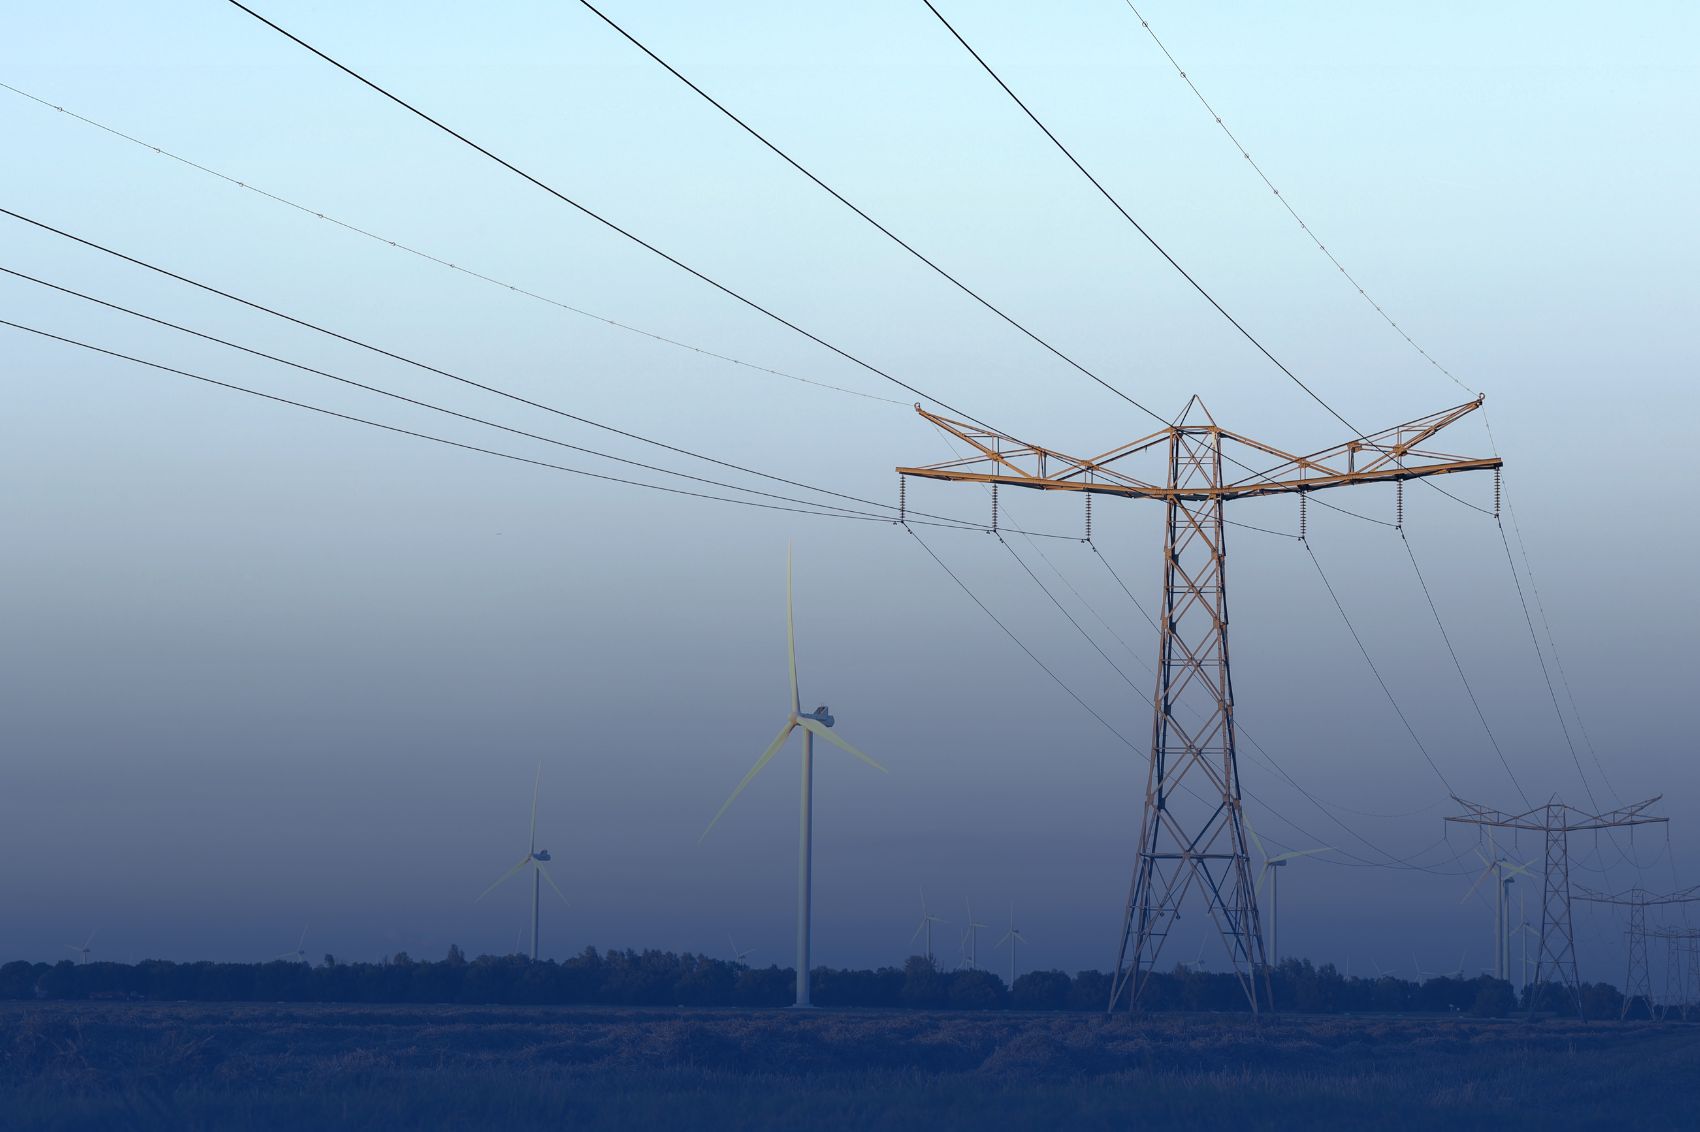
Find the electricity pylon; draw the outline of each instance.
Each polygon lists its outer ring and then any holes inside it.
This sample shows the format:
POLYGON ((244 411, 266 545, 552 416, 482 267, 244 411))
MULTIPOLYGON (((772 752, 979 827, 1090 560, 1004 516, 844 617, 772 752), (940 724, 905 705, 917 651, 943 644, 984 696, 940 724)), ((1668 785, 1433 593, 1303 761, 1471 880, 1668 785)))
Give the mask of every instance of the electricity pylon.
POLYGON ((1700 1005, 1700 927, 1665 927, 1649 928, 1644 934, 1649 938, 1663 938, 1667 945, 1667 960, 1664 999, 1657 1015, 1662 1019, 1675 1010, 1681 1020, 1686 1021, 1691 1011, 1700 1005))
POLYGON ((1068 456, 980 426, 949 419, 915 406, 920 415, 974 452, 966 457, 926 467, 898 467, 899 476, 987 484, 992 491, 992 529, 997 530, 997 490, 1002 486, 1081 493, 1086 499, 1089 537, 1091 495, 1152 499, 1166 504, 1167 518, 1153 729, 1136 862, 1125 909, 1110 1008, 1125 994, 1130 1009, 1136 1006, 1172 924, 1195 884, 1201 892, 1254 1012, 1273 1000, 1242 811, 1229 661, 1223 506, 1230 500, 1292 492, 1302 499, 1311 491, 1369 483, 1402 481, 1409 478, 1500 468, 1500 459, 1472 459, 1424 450, 1432 436, 1480 406, 1480 399, 1312 454, 1297 456, 1220 427, 1194 396, 1171 425, 1089 460, 1068 456), (1162 470, 1141 479, 1129 472, 1143 460, 1162 464, 1162 470))
POLYGON ((1622 906, 1629 908, 1629 924, 1627 932, 1628 954, 1627 967, 1620 1018, 1626 1017, 1637 994, 1647 1003, 1649 1015, 1653 1015, 1653 1001, 1648 960, 1648 930, 1646 924, 1647 907, 1700 902, 1700 884, 1679 892, 1661 895, 1651 893, 1637 886, 1620 894, 1605 894, 1586 889, 1578 889, 1577 897, 1585 901, 1622 906))
POLYGON ((1645 811, 1663 795, 1601 814, 1588 813, 1554 799, 1549 803, 1515 815, 1454 798, 1468 813, 1444 818, 1446 822, 1537 832, 1545 837, 1545 860, 1543 876, 1542 922, 1533 978, 1528 987, 1530 1013, 1534 1012, 1545 973, 1556 973, 1575 998, 1579 1018, 1584 1017, 1574 940, 1568 853, 1568 833, 1667 822, 1666 818, 1647 815, 1645 811))

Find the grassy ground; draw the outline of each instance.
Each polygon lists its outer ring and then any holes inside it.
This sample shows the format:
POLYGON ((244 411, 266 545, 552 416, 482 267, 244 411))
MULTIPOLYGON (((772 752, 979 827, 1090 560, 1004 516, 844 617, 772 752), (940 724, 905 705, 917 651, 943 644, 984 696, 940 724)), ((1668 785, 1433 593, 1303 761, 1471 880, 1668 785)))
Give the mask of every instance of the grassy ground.
POLYGON ((167 1004, 0 1004, 0 1127, 26 1129, 687 1129, 933 1130, 954 1128, 1291 1129, 1691 1128, 1700 1123, 1700 1028, 1673 1025, 1288 1016, 1257 1024, 1243 1018, 1195 1015, 1111 1019, 1095 1016, 502 1008, 167 1004))

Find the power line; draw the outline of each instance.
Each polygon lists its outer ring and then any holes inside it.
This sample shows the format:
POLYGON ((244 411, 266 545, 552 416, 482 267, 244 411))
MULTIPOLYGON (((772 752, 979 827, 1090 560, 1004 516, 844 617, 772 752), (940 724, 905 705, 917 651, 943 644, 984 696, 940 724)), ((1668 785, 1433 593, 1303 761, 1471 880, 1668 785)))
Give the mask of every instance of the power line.
POLYGON ((1224 134, 1306 235, 1366 302, 1427 362, 1456 385, 1467 392, 1474 392, 1412 338, 1378 301, 1373 298, 1329 248, 1323 243, 1312 228, 1298 213, 1287 196, 1278 189, 1175 58, 1145 18, 1130 0, 1125 0, 1128 8, 1139 21, 1142 27, 1224 134))
POLYGON ((924 4, 959 43, 1068 160, 1145 240, 1154 249, 1251 344, 1314 401, 1356 435, 1364 435, 1284 364, 1236 319, 1141 225, 1013 91, 987 62, 957 31, 929 0, 923 0, 924 4))
POLYGON ((1556 693, 1534 625, 1530 610, 1503 525, 1498 524, 1507 563, 1512 575, 1531 640, 1545 684, 1564 738, 1585 791, 1593 808, 1598 811, 1600 807, 1593 793, 1558 701, 1556 693))
POLYGON ((736 301, 812 341, 842 358, 911 393, 988 429, 992 427, 963 410, 910 384, 837 346, 675 257, 577 201, 450 127, 261 15, 237 0, 227 0, 232 5, 385 98, 603 226, 652 253, 736 301))
POLYGON ((1489 725, 1481 706, 1443 623, 1431 592, 1418 564, 1407 536, 1402 528, 1399 533, 1417 579, 1465 690, 1492 747, 1526 808, 1533 809, 1534 805, 1522 788, 1489 725))
POLYGON ((330 417, 466 451, 492 456, 526 465, 688 497, 766 509, 856 521, 892 522, 884 517, 866 517, 720 496, 618 477, 539 460, 396 426, 298 401, 123 353, 1 318, 0 324, 44 338, 221 388, 330 417))
POLYGON ((912 256, 973 300, 1050 353, 1107 390, 1159 421, 1166 423, 1164 418, 1083 365, 977 292, 843 195, 683 74, 588 0, 579 0, 581 5, 787 164, 912 256))
POLYGON ((1506 512, 1511 521, 1512 531, 1517 540, 1519 553, 1535 599, 1536 608, 1546 633, 1547 642, 1576 722, 1596 768, 1609 795, 1619 797, 1606 772, 1589 735, 1562 662, 1533 571, 1508 490, 1505 494, 1506 512))
MULTIPOLYGON (((417 360, 242 297, 5 208, 0 206, 0 213, 76 243, 219 297, 378 355, 550 414, 648 445, 771 481, 864 505, 895 511, 895 506, 817 486, 717 458, 679 446, 657 440, 507 391, 417 360)), ((951 517, 922 512, 914 512, 927 518, 956 522, 951 517)))
POLYGON ((905 527, 926 552, 955 583, 993 622, 1013 642, 1073 700, 1125 746, 1137 752, 1138 748, 1112 724, 1086 702, 1082 697, 1035 654, 965 583, 914 530, 905 527))
POLYGON ((1368 651, 1310 545, 1307 540, 1304 545, 1327 591, 1364 659, 1365 663, 1380 686, 1419 751, 1450 794, 1456 796, 1456 792, 1425 747, 1370 656, 1368 651))
POLYGON ((397 240, 392 239, 199 163, 1 81, 1 88, 163 157, 347 231, 513 293, 533 299, 606 325, 737 366, 828 390, 895 405, 906 405, 903 401, 828 383, 747 361, 675 339, 592 312, 460 265, 397 240))
POLYGON ((888 522, 892 520, 887 516, 749 488, 649 464, 509 426, 342 376, 181 325, 0 265, 0 272, 138 319, 304 372, 408 404, 533 440, 649 471, 724 489, 888 522))

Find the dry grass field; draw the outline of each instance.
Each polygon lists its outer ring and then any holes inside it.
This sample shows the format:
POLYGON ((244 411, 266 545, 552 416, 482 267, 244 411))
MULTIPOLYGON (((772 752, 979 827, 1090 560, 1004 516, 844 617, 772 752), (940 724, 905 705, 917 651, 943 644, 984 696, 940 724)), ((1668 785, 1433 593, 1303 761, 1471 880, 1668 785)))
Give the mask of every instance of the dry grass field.
POLYGON ((965 1128, 1350 1129, 1689 1128, 1699 1126, 1700 1028, 1677 1024, 1352 1017, 1145 1016, 668 1010, 596 1008, 84 1003, 0 1003, 0 1126, 9 1129, 755 1129, 894 1130, 965 1128))

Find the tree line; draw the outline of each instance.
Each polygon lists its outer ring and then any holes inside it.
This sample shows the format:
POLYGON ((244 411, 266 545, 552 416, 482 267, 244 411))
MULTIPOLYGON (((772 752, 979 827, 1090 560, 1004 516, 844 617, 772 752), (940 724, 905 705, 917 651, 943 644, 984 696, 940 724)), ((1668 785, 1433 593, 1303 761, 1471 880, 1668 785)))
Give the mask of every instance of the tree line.
MULTIPOLYGON (((441 961, 415 960, 402 953, 377 963, 344 963, 327 954, 319 965, 282 960, 260 963, 144 961, 135 964, 13 961, 0 967, 0 999, 558 1005, 729 1007, 759 1008, 789 1005, 793 995, 793 970, 777 966, 755 967, 699 954, 588 948, 569 959, 534 961, 519 955, 468 957, 456 946, 441 961)), ((946 970, 918 955, 901 966, 870 970, 817 968, 812 972, 812 997, 820 1007, 969 1010, 1104 1011, 1113 979, 1101 971, 1028 971, 1011 985, 985 969, 946 970)), ((1290 958, 1268 972, 1277 1011, 1304 1013, 1462 1013, 1486 1017, 1507 1016, 1531 1004, 1508 983, 1485 975, 1474 978, 1434 977, 1420 983, 1385 974, 1374 978, 1344 975, 1331 965, 1290 958)), ((1149 1010, 1233 1012, 1249 1009, 1240 981, 1232 974, 1179 967, 1151 976, 1140 1005, 1149 1010)), ((1589 1017, 1618 1017, 1624 997, 1609 983, 1583 984, 1583 1007, 1589 1017)), ((1576 1004, 1567 992, 1548 986, 1536 1008, 1573 1016, 1576 1004)), ((1648 1003, 1633 1001, 1631 1016, 1648 1016, 1648 1003)))

